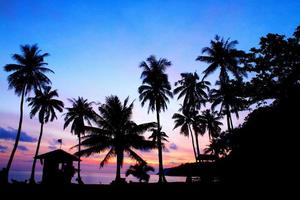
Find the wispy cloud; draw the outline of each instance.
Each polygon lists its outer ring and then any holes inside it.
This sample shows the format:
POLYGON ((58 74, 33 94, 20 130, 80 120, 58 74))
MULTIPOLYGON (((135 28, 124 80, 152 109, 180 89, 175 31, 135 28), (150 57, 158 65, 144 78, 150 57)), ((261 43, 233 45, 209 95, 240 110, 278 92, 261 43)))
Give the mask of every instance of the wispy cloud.
MULTIPOLYGON (((16 137, 17 131, 17 130, 10 127, 7 129, 3 129, 5 128, 0 127, 0 139, 6 140, 10 140, 14 141, 16 137)), ((32 137, 26 133, 22 131, 22 133, 21 131, 20 141, 25 142, 36 142, 37 140, 36 138, 32 137)))
POLYGON ((29 151, 29 150, 26 146, 20 145, 18 146, 18 150, 23 151, 29 151))
POLYGON ((4 146, 0 145, 0 153, 5 153, 7 151, 8 147, 6 146, 4 146))
POLYGON ((176 144, 175 143, 171 143, 169 147, 169 148, 173 150, 177 150, 178 148, 176 144))

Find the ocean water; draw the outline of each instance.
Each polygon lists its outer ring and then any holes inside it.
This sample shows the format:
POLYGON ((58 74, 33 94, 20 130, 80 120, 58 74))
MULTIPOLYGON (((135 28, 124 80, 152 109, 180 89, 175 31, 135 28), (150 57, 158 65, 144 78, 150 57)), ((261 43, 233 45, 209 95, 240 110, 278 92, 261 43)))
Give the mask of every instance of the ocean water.
MULTIPOLYGON (((115 174, 113 173, 108 173, 90 172, 86 172, 81 174, 84 183, 87 184, 110 184, 115 178, 115 174)), ((11 171, 10 174, 9 180, 13 179, 19 181, 24 181, 29 179, 30 177, 30 171, 11 171)), ((186 177, 174 177, 166 176, 167 181, 170 182, 185 182, 186 177)), ((127 183, 128 182, 132 181, 133 182, 137 182, 139 181, 135 178, 131 176, 126 177, 125 174, 121 174, 121 178, 126 178, 127 183)), ((35 174, 35 178, 36 182, 41 182, 42 172, 38 171, 35 174)), ((150 175, 150 179, 149 182, 151 183, 158 182, 158 175, 150 175)), ((77 183, 76 181, 77 175, 75 174, 72 180, 73 183, 77 183)))

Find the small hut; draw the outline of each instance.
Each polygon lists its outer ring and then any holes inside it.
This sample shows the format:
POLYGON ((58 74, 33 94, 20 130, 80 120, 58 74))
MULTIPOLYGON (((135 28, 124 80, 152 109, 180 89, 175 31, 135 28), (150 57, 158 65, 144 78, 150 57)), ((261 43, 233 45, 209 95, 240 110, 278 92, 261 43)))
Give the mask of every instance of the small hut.
POLYGON ((43 168, 42 183, 47 184, 70 184, 71 180, 74 175, 76 170, 73 165, 73 161, 79 161, 79 158, 60 149, 59 149, 43 154, 39 155, 35 158, 40 159, 43 168))

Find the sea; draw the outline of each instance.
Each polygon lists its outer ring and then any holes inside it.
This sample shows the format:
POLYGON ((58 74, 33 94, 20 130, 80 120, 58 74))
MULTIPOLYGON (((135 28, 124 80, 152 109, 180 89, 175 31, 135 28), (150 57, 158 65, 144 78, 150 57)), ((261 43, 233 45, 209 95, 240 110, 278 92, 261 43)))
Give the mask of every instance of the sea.
MULTIPOLYGON (((110 184, 115 178, 115 173, 108 173, 90 172, 86 172, 81 174, 82 181, 86 184, 110 184)), ((30 175, 30 171, 11 171, 10 174, 9 180, 14 180, 22 182, 29 180, 30 175)), ((167 181, 170 182, 185 182, 186 178, 184 177, 166 176, 167 181)), ((126 177, 125 174, 121 174, 121 177, 126 179, 127 182, 138 182, 138 181, 135 177, 131 176, 126 177)), ((35 174, 35 179, 38 184, 41 180, 42 176, 42 172, 38 170, 35 174)), ((156 175, 152 174, 151 176, 150 174, 150 178, 149 182, 152 183, 158 182, 158 175, 156 175)), ((72 178, 72 183, 77 183, 76 181, 77 175, 74 175, 73 180, 72 178)))

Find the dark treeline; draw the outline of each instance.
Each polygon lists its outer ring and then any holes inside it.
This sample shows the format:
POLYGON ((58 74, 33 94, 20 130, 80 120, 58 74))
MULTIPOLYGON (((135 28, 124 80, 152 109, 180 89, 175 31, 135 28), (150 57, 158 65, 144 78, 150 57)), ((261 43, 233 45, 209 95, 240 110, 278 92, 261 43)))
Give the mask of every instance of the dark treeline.
MULTIPOLYGON (((185 72, 181 74, 181 79, 176 82, 173 90, 168 79, 167 68, 171 66, 171 62, 165 58, 158 58, 151 56, 140 64, 142 85, 138 87, 139 97, 142 106, 148 106, 148 112, 154 112, 156 116, 156 122, 151 122, 136 124, 132 119, 133 102, 129 102, 129 97, 123 101, 116 96, 108 96, 103 104, 98 105, 82 97, 75 99, 70 99, 72 106, 65 109, 64 119, 65 123, 64 128, 71 127, 71 132, 78 137, 78 144, 72 148, 77 148, 76 156, 89 156, 93 154, 107 152, 100 164, 102 168, 112 156, 117 158, 116 182, 125 181, 121 177, 121 169, 125 154, 138 162, 130 167, 125 175, 134 175, 141 181, 149 181, 149 176, 147 172, 155 170, 134 150, 144 150, 157 149, 159 165, 159 183, 166 182, 163 164, 163 152, 164 144, 167 140, 167 133, 162 131, 163 125, 160 118, 160 113, 166 111, 171 98, 175 95, 180 105, 178 112, 173 115, 174 123, 174 129, 179 128, 181 134, 191 138, 192 145, 195 162, 199 162, 202 154, 211 154, 218 158, 216 162, 221 182, 266 182, 282 180, 294 175, 298 154, 297 146, 295 138, 298 131, 298 114, 300 110, 300 26, 291 37, 275 34, 269 34, 261 38, 258 47, 245 52, 236 48, 238 42, 217 36, 210 42, 210 46, 202 49, 202 54, 195 60, 208 65, 203 71, 202 77, 195 72, 185 72), (235 127, 233 123, 232 114, 238 118, 241 111, 250 112, 242 125, 235 127), (204 134, 208 134, 210 145, 202 153, 199 145, 204 134), (206 78, 214 72, 220 73, 215 83, 208 82, 206 78), (146 131, 151 131, 152 135, 148 139, 143 136, 146 131), (222 118, 226 123, 222 131, 222 118), (93 110, 93 105, 97 106, 97 111, 93 110)), ((35 155, 38 155, 43 132, 43 126, 57 118, 56 112, 63 112, 64 104, 59 100, 57 91, 50 88, 51 82, 46 73, 52 73, 44 59, 49 55, 40 51, 37 45, 26 45, 21 47, 22 54, 14 54, 12 57, 16 64, 9 64, 4 67, 5 71, 9 73, 8 79, 9 89, 13 89, 20 98, 20 117, 17 135, 7 166, 1 173, 1 182, 8 182, 8 176, 15 153, 17 149, 22 127, 24 101, 27 100, 31 109, 30 117, 38 116, 40 124, 40 134, 35 155), (32 94, 36 95, 28 98, 32 94)), ((34 175, 36 159, 34 158, 30 182, 35 183, 34 175)), ((78 183, 83 183, 80 174, 80 162, 78 162, 78 183)))

